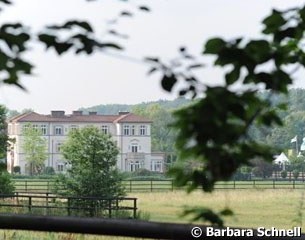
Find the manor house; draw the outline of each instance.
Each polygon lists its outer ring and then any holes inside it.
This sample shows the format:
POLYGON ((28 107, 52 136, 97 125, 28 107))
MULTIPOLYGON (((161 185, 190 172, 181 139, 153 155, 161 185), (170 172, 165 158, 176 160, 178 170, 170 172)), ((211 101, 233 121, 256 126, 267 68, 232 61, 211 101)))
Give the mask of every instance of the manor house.
POLYGON ((51 111, 51 114, 47 115, 40 114, 33 112, 22 114, 12 118, 8 122, 8 133, 9 137, 15 139, 15 141, 8 151, 7 157, 8 169, 11 173, 14 166, 20 166, 21 173, 26 173, 27 166, 23 149, 23 130, 25 126, 30 123, 35 128, 40 130, 42 137, 46 139, 47 145, 47 159, 45 159, 45 166, 53 167, 56 172, 66 172, 67 163, 60 151, 61 146, 67 137, 69 131, 86 126, 90 125, 98 127, 104 134, 110 134, 120 150, 117 160, 117 166, 120 171, 133 171, 142 168, 152 171, 160 172, 164 172, 164 153, 151 153, 151 127, 152 121, 144 117, 127 112, 121 112, 117 115, 98 115, 97 112, 89 112, 89 114, 85 114, 81 111, 73 111, 72 114, 65 114, 65 111, 51 111))

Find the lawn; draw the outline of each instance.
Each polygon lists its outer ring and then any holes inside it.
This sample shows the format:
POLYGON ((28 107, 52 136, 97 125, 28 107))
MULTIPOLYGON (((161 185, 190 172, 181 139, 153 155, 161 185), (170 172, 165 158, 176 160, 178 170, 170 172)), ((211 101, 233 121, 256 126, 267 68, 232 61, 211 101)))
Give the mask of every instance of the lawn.
MULTIPOLYGON (((233 217, 227 217, 225 220, 225 225, 230 226, 251 228, 262 227, 290 228, 293 226, 300 226, 305 229, 304 223, 305 217, 303 216, 305 209, 300 209, 301 204, 305 205, 303 197, 304 190, 272 190, 252 189, 250 190, 218 190, 211 194, 204 193, 197 191, 189 195, 182 191, 165 192, 132 193, 128 196, 137 197, 139 210, 145 215, 149 215, 151 221, 172 222, 190 222, 187 218, 181 217, 182 209, 186 206, 203 206, 211 208, 216 211, 220 210, 227 207, 231 208, 235 214, 233 217)), ((53 239, 72 240, 76 240, 87 239, 85 240, 103 239, 107 240, 114 239, 126 240, 131 238, 122 238, 87 236, 72 234, 42 233, 15 231, 2 231, 0 234, 0 239, 44 239, 49 240, 53 239)))
POLYGON ((211 208, 217 212, 227 207, 232 209, 235 213, 233 217, 229 217, 225 219, 225 224, 229 226, 242 227, 257 227, 261 226, 268 227, 289 228, 295 225, 300 225, 301 221, 305 221, 305 216, 301 219, 297 219, 298 214, 305 214, 305 209, 300 209, 300 205, 304 201, 303 196, 304 190, 253 190, 218 190, 211 194, 205 193, 198 191, 188 195, 181 191, 157 193, 134 193, 133 196, 138 197, 140 210, 149 213, 151 217, 150 220, 155 221, 182 222, 187 222, 188 219, 181 217, 182 209, 186 206, 203 206, 211 208))

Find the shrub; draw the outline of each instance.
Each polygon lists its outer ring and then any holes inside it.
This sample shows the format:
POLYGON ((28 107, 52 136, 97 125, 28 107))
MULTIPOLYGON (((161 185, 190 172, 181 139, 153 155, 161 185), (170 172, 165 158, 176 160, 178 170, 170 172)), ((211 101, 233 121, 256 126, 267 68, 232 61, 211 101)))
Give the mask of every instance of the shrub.
POLYGON ((16 175, 17 173, 20 174, 21 173, 21 169, 20 166, 14 166, 13 171, 16 175))
POLYGON ((55 173, 55 171, 53 167, 49 166, 47 166, 46 168, 45 166, 44 173, 46 175, 54 175, 55 173))
POLYGON ((0 171, 3 172, 1 171, 6 171, 7 170, 7 166, 6 163, 2 162, 0 162, 0 171))
POLYGON ((283 170, 285 171, 281 171, 281 176, 284 180, 287 176, 287 171, 283 170))
POLYGON ((14 192, 15 188, 13 181, 12 183, 11 175, 5 171, 1 171, 0 174, 0 194, 12 194, 14 192))
POLYGON ((293 174, 293 178, 296 179, 298 179, 299 175, 299 171, 298 170, 294 170, 292 174, 293 174))

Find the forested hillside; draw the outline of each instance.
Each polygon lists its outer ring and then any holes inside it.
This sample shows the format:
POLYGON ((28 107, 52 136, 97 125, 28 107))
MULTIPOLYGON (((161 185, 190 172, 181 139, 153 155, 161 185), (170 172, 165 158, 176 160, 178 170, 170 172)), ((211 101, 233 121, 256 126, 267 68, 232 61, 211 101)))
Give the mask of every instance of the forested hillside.
POLYGON ((138 107, 143 107, 143 108, 156 104, 165 109, 166 109, 170 110, 179 108, 188 104, 191 101, 184 98, 178 98, 174 100, 162 100, 147 102, 145 102, 137 104, 103 104, 85 108, 78 109, 84 111, 84 113, 88 113, 90 111, 95 111, 99 113, 100 114, 116 114, 120 111, 127 111, 131 112, 133 108, 138 107))
POLYGON ((279 111, 282 120, 284 124, 280 126, 268 128, 252 128, 250 134, 252 138, 262 141, 266 142, 271 145, 286 150, 290 148, 296 149, 295 142, 291 144, 291 139, 297 136, 298 142, 298 147, 299 149, 302 142, 303 137, 305 137, 305 89, 290 89, 288 96, 282 95, 277 95, 266 92, 259 93, 261 97, 265 98, 269 97, 273 104, 273 105, 277 105, 280 103, 287 103, 287 109, 281 109, 277 108, 274 110, 279 111))

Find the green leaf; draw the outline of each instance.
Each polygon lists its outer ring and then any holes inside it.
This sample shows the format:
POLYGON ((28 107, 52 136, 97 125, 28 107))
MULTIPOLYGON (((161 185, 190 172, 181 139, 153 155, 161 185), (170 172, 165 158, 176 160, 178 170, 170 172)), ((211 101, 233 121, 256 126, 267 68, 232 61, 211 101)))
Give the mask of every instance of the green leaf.
POLYGON ((45 34, 40 34, 39 33, 38 38, 41 42, 45 43, 47 48, 52 47, 50 46, 54 46, 54 45, 57 41, 57 39, 56 41, 57 37, 53 35, 45 34))
POLYGON ((123 46, 122 48, 120 45, 113 43, 97 43, 96 45, 100 48, 113 48, 119 50, 123 50, 123 46))
POLYGON ((143 6, 139 6, 139 9, 146 12, 150 12, 151 11, 149 7, 142 5, 143 6))
POLYGON ((226 83, 228 85, 230 85, 234 83, 239 79, 240 73, 240 67, 238 66, 239 67, 234 67, 234 69, 230 72, 225 75, 226 83))
POLYGON ((271 47, 268 41, 264 40, 252 40, 246 45, 245 50, 248 55, 258 63, 262 63, 270 60, 272 56, 271 47))
POLYGON ((226 216, 230 216, 234 215, 233 211, 231 210, 232 209, 227 208, 223 209, 220 213, 220 215, 226 216))
POLYGON ((130 12, 126 11, 122 11, 120 14, 120 16, 124 16, 131 17, 134 15, 130 12))
POLYGON ((171 92, 172 89, 175 84, 176 84, 177 80, 174 74, 166 75, 165 73, 161 81, 161 85, 163 89, 169 92, 171 92))
POLYGON ((147 74, 149 75, 153 73, 159 69, 155 67, 152 67, 148 72, 147 74))
POLYGON ((196 68, 200 68, 204 66, 204 64, 203 64, 197 63, 199 64, 192 64, 187 67, 187 70, 195 69, 196 68))
POLYGON ((286 21, 282 15, 282 13, 278 11, 274 10, 273 10, 272 14, 263 20, 263 24, 265 25, 265 30, 264 28, 263 33, 267 34, 274 33, 278 31, 280 27, 286 24, 286 21))
POLYGON ((157 63, 161 62, 159 60, 159 58, 147 57, 143 59, 146 61, 148 61, 157 63))
POLYGON ((208 40, 207 44, 206 42, 204 53, 209 54, 218 54, 224 47, 225 49, 226 43, 223 39, 219 38, 214 38, 209 40, 208 40))
POLYGON ((85 21, 81 21, 71 20, 72 21, 68 21, 62 25, 52 25, 47 27, 48 29, 57 30, 66 29, 70 29, 75 26, 77 26, 87 31, 88 32, 93 32, 93 29, 89 23, 85 21))

